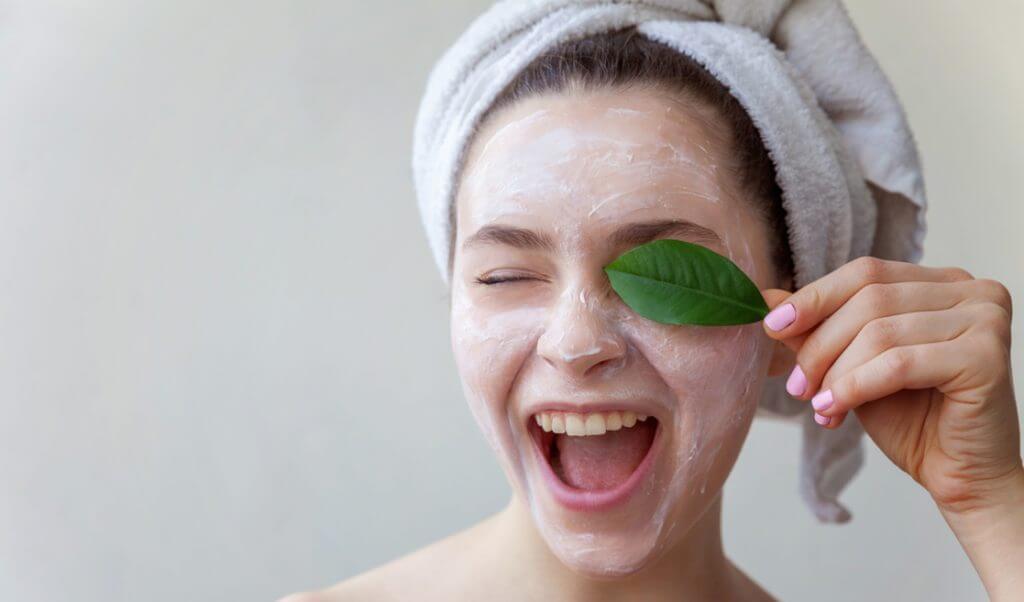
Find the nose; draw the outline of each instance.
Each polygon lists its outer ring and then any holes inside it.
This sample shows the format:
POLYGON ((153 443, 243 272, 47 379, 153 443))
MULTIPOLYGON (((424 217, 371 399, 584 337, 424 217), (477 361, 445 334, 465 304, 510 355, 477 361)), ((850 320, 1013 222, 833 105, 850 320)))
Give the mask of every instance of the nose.
POLYGON ((612 317, 606 312, 602 311, 601 300, 589 294, 586 289, 567 290, 559 300, 538 343, 538 354, 551 366, 575 378, 580 378, 600 372, 614 371, 624 363, 626 345, 621 335, 616 329, 612 317))

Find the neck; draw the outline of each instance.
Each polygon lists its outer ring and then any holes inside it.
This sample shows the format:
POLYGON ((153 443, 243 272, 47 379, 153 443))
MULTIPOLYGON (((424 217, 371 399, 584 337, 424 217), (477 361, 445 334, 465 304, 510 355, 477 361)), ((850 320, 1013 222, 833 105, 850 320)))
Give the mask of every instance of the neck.
POLYGON ((514 495, 507 507, 499 513, 493 525, 507 569, 511 572, 507 577, 511 584, 530 584, 550 599, 564 600, 568 602, 637 599, 654 601, 669 600, 709 600, 730 599, 737 586, 737 570, 724 555, 721 539, 721 494, 683 537, 663 554, 635 573, 613 579, 592 577, 578 573, 563 564, 550 550, 535 527, 528 509, 519 497, 514 495))

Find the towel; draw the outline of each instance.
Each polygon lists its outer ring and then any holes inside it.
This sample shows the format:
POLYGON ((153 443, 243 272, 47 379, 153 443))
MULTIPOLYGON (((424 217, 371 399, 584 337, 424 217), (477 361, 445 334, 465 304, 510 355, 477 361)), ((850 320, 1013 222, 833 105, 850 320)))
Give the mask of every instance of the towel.
MULTIPOLYGON (((918 152, 899 100, 879 65, 863 44, 843 5, 837 0, 508 0, 499 2, 474 21, 432 69, 418 113, 414 133, 412 167, 419 209, 433 255, 444 281, 448 283, 449 208, 466 149, 480 119, 500 92, 534 59, 559 43, 628 27, 697 61, 726 87, 748 112, 772 158, 782 194, 798 289, 862 255, 909 262, 920 261, 925 230, 926 199, 918 152)), ((852 515, 836 498, 863 465, 863 428, 852 412, 838 429, 823 429, 815 423, 809 403, 791 398, 785 390, 785 376, 769 377, 756 414, 801 423, 800 494, 820 522, 843 523, 852 515)))

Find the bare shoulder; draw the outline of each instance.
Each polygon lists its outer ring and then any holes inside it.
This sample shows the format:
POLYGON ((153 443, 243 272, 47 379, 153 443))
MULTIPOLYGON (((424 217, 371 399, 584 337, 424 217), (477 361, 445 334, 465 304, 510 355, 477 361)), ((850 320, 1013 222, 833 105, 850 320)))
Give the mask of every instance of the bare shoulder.
POLYGON ((413 599, 417 600, 438 599, 454 600, 463 597, 465 585, 474 581, 465 577, 478 566, 481 556, 473 552, 481 542, 480 534, 486 527, 489 519, 380 566, 342 581, 323 590, 293 593, 276 602, 346 602, 350 601, 387 602, 413 599))

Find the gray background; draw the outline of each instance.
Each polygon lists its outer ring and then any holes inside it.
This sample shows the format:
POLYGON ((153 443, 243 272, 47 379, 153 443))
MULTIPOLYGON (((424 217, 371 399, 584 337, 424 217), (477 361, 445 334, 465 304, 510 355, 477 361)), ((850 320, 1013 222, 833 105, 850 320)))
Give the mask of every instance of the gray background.
MULTIPOLYGON (((449 347, 445 293, 428 253, 411 190, 409 156, 414 113, 430 66, 486 2, 50 2, 0 1, 0 556, 0 600, 271 600, 290 592, 327 586, 470 525, 503 506, 509 493, 504 477, 464 405, 449 347)), ((1024 11, 1017 0, 990 1, 982 14, 973 3, 859 1, 849 8, 901 95, 923 152, 931 203, 925 265, 955 265, 1003 281, 1023 304, 1024 73, 1013 59, 1024 55, 1019 31, 1024 11)), ((843 497, 856 516, 849 526, 816 524, 796 493, 797 427, 757 421, 726 490, 724 528, 727 553, 774 594, 789 600, 979 600, 984 595, 969 563, 924 491, 893 467, 869 442, 868 464, 843 497)), ((1014 359, 1018 379, 1024 366, 1018 343, 1014 359)))

